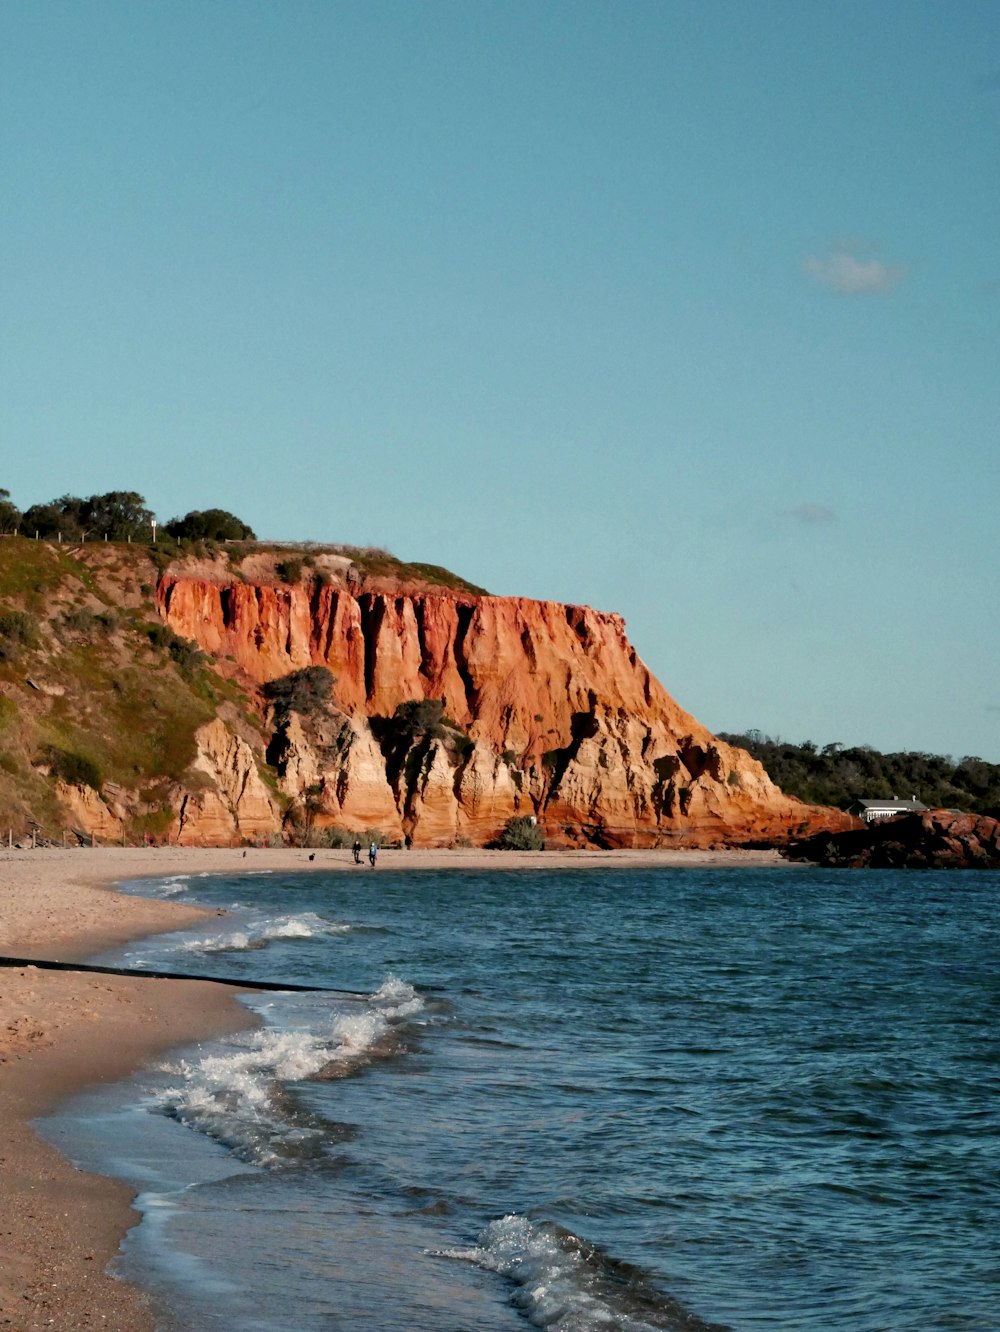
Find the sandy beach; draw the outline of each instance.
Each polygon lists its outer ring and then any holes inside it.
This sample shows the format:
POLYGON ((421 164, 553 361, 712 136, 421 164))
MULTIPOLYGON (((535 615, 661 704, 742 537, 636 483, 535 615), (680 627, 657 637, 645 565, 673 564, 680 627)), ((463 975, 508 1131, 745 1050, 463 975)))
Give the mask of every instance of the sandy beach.
MULTIPOLYGON (((248 1024, 249 1017, 227 988, 200 981, 165 981, 42 970, 24 965, 0 968, 0 1176, 5 1204, 0 1230, 0 1328, 118 1329, 122 1332, 150 1331, 155 1324, 143 1293, 105 1273, 124 1233, 135 1220, 128 1190, 120 1183, 81 1172, 35 1135, 30 1123, 72 1092, 91 1083, 119 1080, 158 1052, 248 1024)), ((126 880, 174 875, 295 869, 371 873, 354 867, 350 851, 83 848, 0 851, 0 956, 78 961, 116 943, 194 924, 208 913, 187 906, 121 895, 111 886, 126 880)), ((511 853, 471 850, 382 852, 376 873, 396 868, 627 868, 654 864, 687 867, 786 864, 773 852, 707 851, 648 851, 511 853)))

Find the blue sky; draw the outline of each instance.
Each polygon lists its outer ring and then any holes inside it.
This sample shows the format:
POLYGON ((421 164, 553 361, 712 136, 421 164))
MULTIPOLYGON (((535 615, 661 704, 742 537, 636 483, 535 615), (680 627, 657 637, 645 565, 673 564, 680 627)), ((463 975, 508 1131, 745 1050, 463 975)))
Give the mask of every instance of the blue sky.
POLYGON ((578 602, 623 613, 636 648, 678 701, 714 730, 756 727, 775 736, 1000 759, 1000 618, 997 613, 1000 360, 1000 6, 989 3, 626 2, 170 2, 10 0, 0 11, 0 481, 22 507, 61 494, 138 489, 163 520, 197 507, 227 507, 266 537, 384 545, 402 557, 445 564, 495 592, 578 602))

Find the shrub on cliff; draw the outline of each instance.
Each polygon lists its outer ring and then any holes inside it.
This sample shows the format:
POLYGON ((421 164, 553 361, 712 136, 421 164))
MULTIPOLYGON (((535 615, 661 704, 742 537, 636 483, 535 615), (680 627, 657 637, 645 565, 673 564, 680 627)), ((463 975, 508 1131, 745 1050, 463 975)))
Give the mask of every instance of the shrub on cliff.
POLYGON ((425 765, 429 762, 436 743, 441 744, 455 762, 462 763, 473 748, 475 743, 459 724, 446 716, 444 699, 412 699, 398 705, 392 717, 372 715, 369 719, 370 727, 379 744, 386 762, 386 772, 392 785, 402 780, 408 789, 412 789, 425 765))
POLYGON ((540 851, 545 849, 544 840, 534 818, 527 816, 515 816, 509 820, 500 834, 490 845, 493 849, 540 851))
POLYGON ((34 647, 38 645, 39 639, 37 622, 31 614, 17 610, 0 611, 0 661, 14 661, 23 647, 34 647))
POLYGON ((265 697, 273 703, 278 713, 297 712, 303 715, 308 715, 330 702, 332 690, 336 679, 326 666, 310 666, 266 683, 262 691, 265 697))
POLYGON ((419 700, 415 699, 399 704, 394 715, 395 728, 398 734, 407 737, 411 742, 426 735, 435 735, 441 725, 444 714, 444 699, 425 698, 419 700))
POLYGON ((22 517, 21 511, 10 501, 10 492, 4 488, 0 488, 0 534, 11 534, 18 532, 22 517))
POLYGON ((167 533, 172 537, 183 540, 256 540, 255 533, 251 527, 236 516, 225 510, 214 508, 204 511, 191 511, 182 518, 173 518, 166 526, 167 533))
POLYGON ((71 785, 87 786, 99 791, 102 783, 101 773, 96 763, 85 755, 55 747, 48 747, 42 754, 41 759, 49 768, 51 776, 62 780, 71 785))
POLYGON ((281 581, 288 584, 296 584, 301 581, 305 562, 303 558, 297 557, 291 557, 277 562, 274 570, 281 581))
POLYGON ((183 675, 190 677, 206 660, 205 654, 192 642, 176 634, 166 625, 158 624, 149 627, 146 631, 150 643, 154 648, 165 649, 183 675))
POLYGON ((412 699, 398 705, 392 717, 371 717, 371 728, 395 772, 407 754, 415 764, 426 754, 432 741, 441 741, 452 754, 462 760, 474 746, 474 740, 466 734, 461 725, 444 714, 445 700, 432 698, 412 699))
POLYGON ((114 610, 110 609, 96 613, 85 607, 79 607, 64 613, 61 617, 63 628, 88 637, 100 632, 113 633, 119 626, 119 619, 114 610))

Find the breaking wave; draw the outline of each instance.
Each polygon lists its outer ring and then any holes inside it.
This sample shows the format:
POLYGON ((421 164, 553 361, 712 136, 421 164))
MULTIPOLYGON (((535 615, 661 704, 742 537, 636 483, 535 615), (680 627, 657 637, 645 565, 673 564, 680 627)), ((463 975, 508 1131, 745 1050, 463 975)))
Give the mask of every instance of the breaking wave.
POLYGON ((157 880, 139 880, 126 885, 147 897, 154 898, 168 898, 176 896, 188 890, 192 876, 188 874, 176 874, 157 880))
POLYGON ((487 1225, 476 1247, 440 1251, 433 1256, 469 1262, 507 1278, 514 1286, 512 1301, 532 1325, 560 1332, 594 1332, 595 1328, 624 1332, 726 1332, 722 1325, 703 1323, 670 1296, 656 1288, 642 1271, 617 1261, 583 1239, 552 1223, 534 1221, 522 1215, 508 1215, 487 1225))
POLYGON ((297 914, 247 920, 241 929, 185 940, 179 950, 183 952, 204 953, 239 952, 264 948, 270 941, 312 938, 321 935, 334 935, 349 932, 350 926, 329 921, 313 913, 297 914))
POLYGON ((400 1052, 406 1019, 422 1011, 424 1002, 410 984, 392 977, 378 991, 349 1008, 296 1029, 247 1032, 232 1038, 224 1051, 164 1066, 163 1071, 174 1081, 153 1095, 158 1110, 225 1146, 244 1161, 269 1168, 324 1157, 335 1139, 329 1123, 313 1115, 289 1089, 307 1080, 329 1080, 348 1075, 376 1059, 400 1052))

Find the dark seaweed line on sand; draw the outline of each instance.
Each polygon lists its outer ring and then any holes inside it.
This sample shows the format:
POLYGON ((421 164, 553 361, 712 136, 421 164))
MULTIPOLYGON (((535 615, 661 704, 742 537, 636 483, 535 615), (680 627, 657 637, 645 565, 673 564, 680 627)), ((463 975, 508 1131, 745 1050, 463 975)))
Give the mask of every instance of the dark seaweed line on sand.
POLYGON ((323 985, 255 980, 244 978, 238 979, 214 976, 146 969, 124 968, 91 964, 63 962, 47 959, 0 956, 0 967, 33 967, 44 970, 92 973, 151 979, 201 981, 244 989, 286 992, 320 992, 338 994, 356 998, 369 997, 363 992, 337 988, 323 985))

